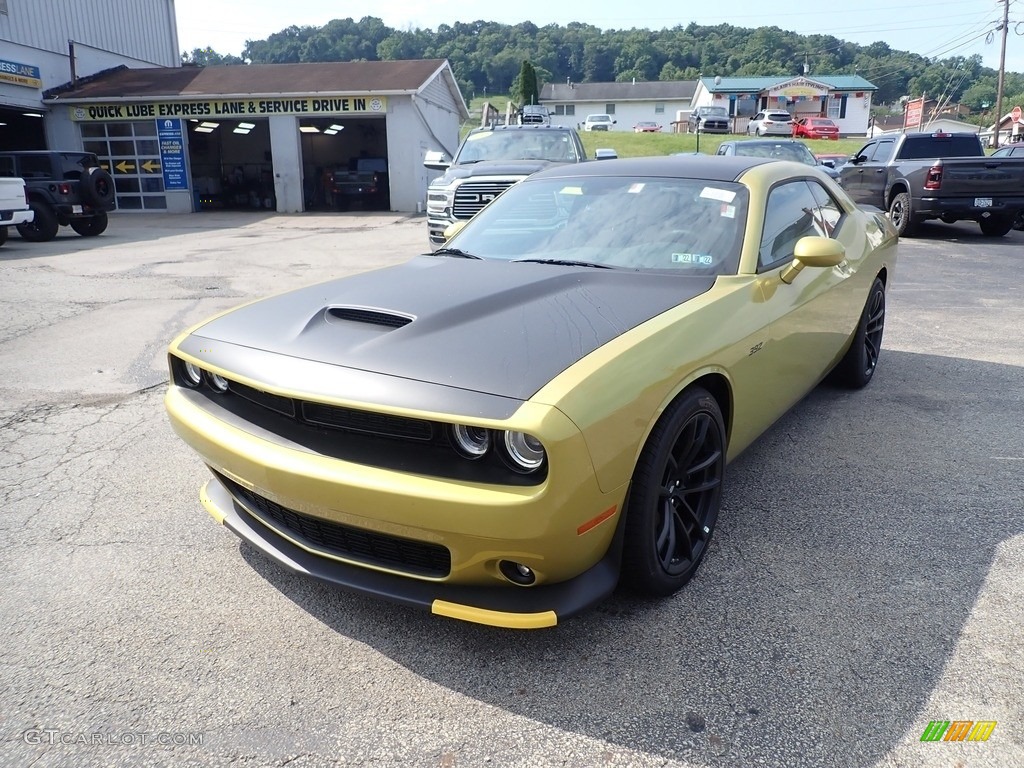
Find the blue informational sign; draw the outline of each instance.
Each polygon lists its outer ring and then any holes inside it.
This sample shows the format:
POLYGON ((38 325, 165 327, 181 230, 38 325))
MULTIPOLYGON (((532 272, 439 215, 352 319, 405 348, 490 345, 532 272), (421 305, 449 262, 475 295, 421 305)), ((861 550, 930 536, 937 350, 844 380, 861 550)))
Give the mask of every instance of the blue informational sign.
POLYGON ((188 183, 185 165, 184 143, 182 132, 182 124, 180 119, 158 119, 157 122, 163 178, 165 191, 188 190, 188 183))

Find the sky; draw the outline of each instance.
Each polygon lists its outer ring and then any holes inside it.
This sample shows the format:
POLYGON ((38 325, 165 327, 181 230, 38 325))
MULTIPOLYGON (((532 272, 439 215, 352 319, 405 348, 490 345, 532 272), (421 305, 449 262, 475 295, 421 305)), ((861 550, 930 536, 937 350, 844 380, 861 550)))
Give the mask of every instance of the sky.
MULTIPOLYGON (((1001 19, 1002 3, 995 0, 864 0, 837 7, 834 0, 730 0, 719 12, 711 9, 712 4, 693 0, 646 0, 635 5, 621 0, 588 0, 584 3, 559 3, 543 0, 484 3, 467 0, 429 0, 417 3, 406 0, 220 0, 176 0, 179 42, 183 52, 209 46, 219 53, 240 55, 247 39, 262 39, 289 26, 321 26, 335 18, 375 16, 394 29, 436 29, 441 24, 482 20, 513 24, 528 20, 539 26, 580 21, 605 29, 649 28, 658 29, 693 23, 700 25, 728 24, 741 27, 775 26, 805 34, 825 34, 863 45, 882 40, 893 48, 931 57, 982 55, 985 65, 998 69, 1002 36, 996 32, 988 45, 985 38, 1001 19)), ((1010 0, 1006 70, 1024 72, 1024 0, 1010 0)))

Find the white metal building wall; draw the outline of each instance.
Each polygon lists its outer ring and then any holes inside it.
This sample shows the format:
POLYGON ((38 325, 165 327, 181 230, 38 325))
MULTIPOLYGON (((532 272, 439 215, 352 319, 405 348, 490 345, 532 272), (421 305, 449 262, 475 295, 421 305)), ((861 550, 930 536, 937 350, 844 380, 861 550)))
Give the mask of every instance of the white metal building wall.
POLYGON ((7 0, 8 14, 0 14, 0 39, 27 47, 66 55, 69 39, 79 44, 155 65, 172 67, 180 66, 174 0, 7 0))

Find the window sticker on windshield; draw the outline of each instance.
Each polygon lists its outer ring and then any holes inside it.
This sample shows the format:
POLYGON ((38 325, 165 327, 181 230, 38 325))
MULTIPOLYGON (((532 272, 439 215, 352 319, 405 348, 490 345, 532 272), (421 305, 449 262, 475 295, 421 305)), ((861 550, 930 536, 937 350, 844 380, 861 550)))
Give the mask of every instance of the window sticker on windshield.
POLYGON ((466 141, 474 141, 482 139, 492 134, 484 132, 480 133, 470 134, 466 137, 466 141))
POLYGON ((636 194, 642 191, 645 186, 645 183, 640 182, 630 185, 627 191, 631 194, 636 194))
POLYGON ((720 211, 720 216, 727 218, 735 218, 736 214, 736 207, 732 205, 722 204, 720 211))
POLYGON ((736 194, 734 191, 709 187, 705 187, 700 193, 700 197, 708 199, 716 200, 727 203, 731 203, 735 198, 736 194))
POLYGON ((559 194, 570 195, 582 195, 583 193, 582 188, 578 186, 566 186, 560 190, 559 194))
POLYGON ((709 266, 713 265, 713 256, 706 254, 678 253, 671 253, 671 260, 673 263, 692 264, 703 266, 709 266))

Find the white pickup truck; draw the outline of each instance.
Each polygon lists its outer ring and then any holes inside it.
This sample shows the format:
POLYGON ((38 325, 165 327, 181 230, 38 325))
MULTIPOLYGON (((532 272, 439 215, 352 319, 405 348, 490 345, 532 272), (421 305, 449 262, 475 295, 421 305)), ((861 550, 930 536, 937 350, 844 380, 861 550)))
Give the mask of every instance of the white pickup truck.
POLYGON ((30 208, 25 183, 21 178, 0 176, 0 246, 6 242, 8 234, 8 227, 33 221, 34 213, 30 208))

